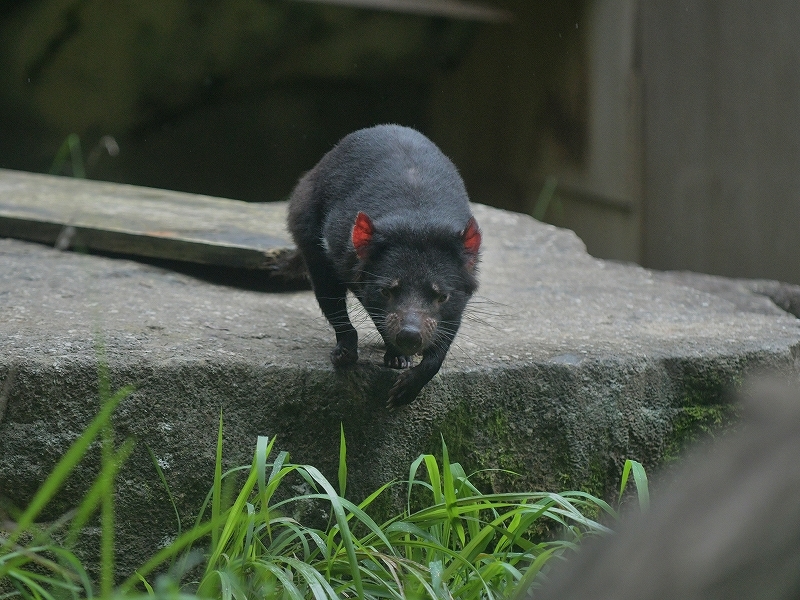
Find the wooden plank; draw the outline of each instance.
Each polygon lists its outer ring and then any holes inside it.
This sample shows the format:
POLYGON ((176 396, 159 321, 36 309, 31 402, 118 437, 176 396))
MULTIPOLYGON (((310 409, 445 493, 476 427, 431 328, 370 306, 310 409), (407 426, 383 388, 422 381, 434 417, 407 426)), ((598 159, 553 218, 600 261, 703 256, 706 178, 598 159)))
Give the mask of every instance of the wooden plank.
POLYGON ((304 0, 302 1, 346 6, 421 15, 490 22, 500 22, 512 20, 511 12, 484 4, 459 0, 304 0))
POLYGON ((142 187, 28 173, 0 169, 0 236, 10 237, 56 245, 60 248, 78 248, 210 265, 265 270, 280 276, 296 254, 285 226, 286 203, 252 203, 142 187))

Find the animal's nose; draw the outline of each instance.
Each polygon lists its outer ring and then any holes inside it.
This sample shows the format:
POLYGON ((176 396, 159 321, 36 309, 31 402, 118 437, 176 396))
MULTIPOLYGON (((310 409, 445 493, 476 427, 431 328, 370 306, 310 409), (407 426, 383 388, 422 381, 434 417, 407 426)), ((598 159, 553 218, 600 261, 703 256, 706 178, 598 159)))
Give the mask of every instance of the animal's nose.
POLYGON ((421 349, 422 343, 422 335, 420 330, 418 327, 406 325, 396 334, 396 341, 397 345, 401 351, 409 355, 412 355, 416 353, 421 349))

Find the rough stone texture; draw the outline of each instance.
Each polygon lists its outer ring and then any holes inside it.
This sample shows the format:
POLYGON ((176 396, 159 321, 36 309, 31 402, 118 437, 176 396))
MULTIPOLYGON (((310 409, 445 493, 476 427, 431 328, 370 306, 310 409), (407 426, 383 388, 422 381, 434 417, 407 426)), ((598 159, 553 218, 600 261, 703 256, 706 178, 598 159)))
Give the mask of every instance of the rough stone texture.
POLYGON ((800 285, 791 284, 772 280, 752 279, 735 279, 698 273, 672 271, 674 272, 654 272, 654 276, 660 280, 687 286, 719 296, 731 302, 740 310, 765 314, 780 315, 785 312, 800 318, 800 285))
POLYGON ((635 510, 616 526, 615 535, 596 538, 550 573, 539 589, 531 589, 536 600, 584 600, 593 599, 634 600, 662 600, 670 598, 685 600, 796 600, 800 594, 800 504, 796 500, 800 492, 800 398, 796 380, 787 389, 767 381, 748 386, 742 400, 742 427, 710 447, 696 449, 652 494, 653 502, 648 511, 635 510))
MULTIPOLYGON (((636 458, 651 468, 676 452, 696 426, 706 427, 726 417, 726 391, 755 369, 798 370, 800 321, 744 286, 730 285, 724 293, 701 291, 697 282, 591 258, 575 235, 517 214, 475 206, 485 239, 481 289, 443 369, 413 405, 391 414, 383 406, 396 373, 382 367, 379 341, 370 323, 362 323, 361 362, 349 376, 336 375, 327 359, 334 339, 310 292, 264 293, 224 287, 152 266, 126 260, 64 252, 16 240, 0 240, 0 378, 15 370, 0 424, 0 494, 22 506, 97 410, 96 344, 103 341, 114 387, 134 383, 137 391, 120 405, 113 420, 118 438, 134 436, 138 445, 119 479, 119 569, 126 574, 176 531, 175 518, 146 449, 149 445, 163 468, 184 520, 195 514, 211 483, 218 416, 224 414, 226 463, 249 463, 257 435, 278 436, 277 447, 291 451, 293 460, 315 464, 335 482, 340 422, 348 435, 349 495, 360 497, 390 479, 403 477, 415 456, 438 448, 443 434, 453 456, 470 469, 496 467, 516 470, 518 478, 496 472, 485 475, 484 485, 498 489, 586 489, 603 495, 612 492, 625 458, 636 458)), ((73 504, 97 466, 90 459, 68 483, 58 502, 44 517, 50 519, 73 504)))

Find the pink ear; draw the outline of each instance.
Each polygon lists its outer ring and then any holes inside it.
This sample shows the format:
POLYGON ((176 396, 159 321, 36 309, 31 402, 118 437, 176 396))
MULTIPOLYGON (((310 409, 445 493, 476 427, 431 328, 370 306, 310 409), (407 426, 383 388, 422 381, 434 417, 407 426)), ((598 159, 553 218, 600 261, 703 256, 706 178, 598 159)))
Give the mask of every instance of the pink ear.
POLYGON ((465 250, 471 256, 470 261, 473 265, 474 264, 481 245, 481 232, 474 217, 471 216, 465 228, 461 234, 465 250))
POLYGON ((359 259, 365 259, 368 253, 368 247, 372 239, 374 228, 371 220, 364 212, 358 212, 352 232, 352 242, 357 255, 359 259))

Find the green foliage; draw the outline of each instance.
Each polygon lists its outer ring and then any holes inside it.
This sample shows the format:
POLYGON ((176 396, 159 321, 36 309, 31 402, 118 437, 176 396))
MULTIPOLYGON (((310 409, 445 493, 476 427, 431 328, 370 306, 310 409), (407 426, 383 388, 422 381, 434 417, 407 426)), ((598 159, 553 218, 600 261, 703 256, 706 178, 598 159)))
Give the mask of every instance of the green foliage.
POLYGON ((630 460, 626 460, 621 478, 620 490, 619 492, 618 503, 621 503, 628 481, 629 476, 632 472, 637 491, 637 495, 640 509, 643 513, 649 509, 649 486, 645 470, 642 464, 637 461, 630 460))
POLYGON ((76 178, 85 179, 90 171, 95 167, 102 156, 107 155, 115 158, 119 153, 120 149, 115 139, 108 135, 102 136, 95 146, 89 151, 85 161, 80 136, 75 133, 70 133, 59 148, 48 172, 52 175, 69 175, 76 178))
POLYGON ((0 591, 10 587, 13 591, 0 595, 0 599, 15 597, 46 600, 92 597, 93 587, 85 570, 72 551, 79 532, 100 505, 103 530, 100 559, 100 590, 108 597, 113 586, 113 502, 114 480, 117 472, 132 450, 132 442, 127 441, 118 448, 113 447, 110 426, 110 417, 116 407, 133 389, 126 387, 112 395, 108 391, 106 372, 101 368, 100 377, 101 409, 95 418, 59 461, 24 511, 12 511, 13 522, 7 535, 0 534, 0 591), (48 526, 39 525, 35 521, 98 437, 103 440, 100 472, 80 504, 75 510, 48 526), (61 543, 54 541, 61 536, 65 541, 61 543))
POLYGON ((563 206, 561 200, 556 193, 557 183, 557 179, 550 175, 545 181, 543 186, 540 192, 531 214, 536 219, 540 221, 544 221, 548 211, 551 206, 561 217, 563 214, 563 206))
MULTIPOLYGON (((127 387, 111 396, 106 385, 100 387, 104 401, 98 416, 64 456, 25 511, 14 516, 16 524, 7 536, 0 535, 0 598, 59 600, 66 598, 174 598, 267 599, 412 598, 520 598, 540 579, 547 562, 576 547, 584 536, 606 532, 607 528, 586 514, 618 518, 614 508, 584 492, 481 494, 458 462, 452 462, 443 439, 441 461, 426 453, 411 463, 407 482, 389 482, 357 504, 344 497, 347 482, 346 445, 342 430, 337 491, 315 466, 291 463, 287 452, 274 452, 275 439, 258 438, 252 464, 222 471, 222 419, 220 415, 214 481, 193 528, 180 532, 173 544, 161 550, 128 579, 115 586, 113 579, 113 481, 132 446, 128 441, 115 448, 109 419, 114 408, 130 391, 127 387), (80 506, 60 522, 45 530, 33 522, 91 445, 98 438, 102 443, 100 472, 80 506), (78 532, 99 507, 102 528, 99 577, 96 588, 71 550, 78 532), (394 486, 404 486, 407 504, 403 513, 379 525, 369 514, 371 505, 394 486), (298 508, 310 502, 325 508, 330 516, 327 526, 312 527, 295 518, 298 508), (561 530, 561 539, 541 539, 537 531, 561 530), (305 493, 287 496, 280 491, 297 488, 298 481, 304 485, 305 493), (61 544, 54 542, 56 527, 68 530, 61 544)), ((620 497, 632 472, 642 507, 647 505, 647 480, 640 463, 626 462, 620 497)))
POLYGON ((50 174, 59 174, 64 170, 65 166, 70 166, 71 176, 82 179, 86 178, 86 173, 81 145, 80 138, 76 133, 70 133, 62 144, 57 152, 50 169, 50 174))
POLYGON ((678 409, 673 422, 673 432, 670 442, 665 449, 663 458, 664 462, 673 462, 679 459, 685 449, 701 442, 721 435, 735 427, 739 420, 739 410, 736 404, 702 404, 693 405, 687 400, 684 405, 678 409))
MULTIPOLYGON (((411 465, 407 487, 408 507, 404 514, 379 525, 368 515, 369 506, 393 484, 384 485, 358 505, 341 496, 315 467, 291 463, 286 452, 281 452, 270 462, 274 441, 261 437, 245 482, 229 504, 224 501, 225 480, 245 471, 241 467, 222 473, 218 470, 205 506, 212 505, 211 517, 206 523, 201 515, 195 528, 179 538, 120 586, 118 592, 127 596, 142 584, 145 591, 165 587, 164 577, 152 584, 146 580, 153 570, 177 553, 191 553, 191 546, 200 539, 197 530, 212 536, 203 574, 196 582, 186 582, 200 597, 225 598, 393 598, 506 598, 528 587, 549 559, 571 549, 585 534, 607 531, 602 525, 585 517, 581 509, 588 507, 616 516, 610 506, 582 492, 525 494, 481 494, 471 483, 459 464, 450 462, 445 442, 441 466, 433 455, 422 455, 411 465), (294 503, 323 502, 330 509, 331 521, 326 528, 309 527, 292 517, 294 503), (567 540, 536 540, 532 533, 538 520, 552 520, 563 527, 567 540), (296 481, 299 476, 310 492, 280 500, 275 496, 282 484, 296 481), (413 489, 422 487, 429 500, 423 508, 412 510, 410 504, 413 489), (423 466, 428 478, 418 476, 423 466)), ((340 448, 339 489, 346 487, 346 447, 343 442, 340 448)), ((178 590, 178 580, 170 585, 178 590)))

